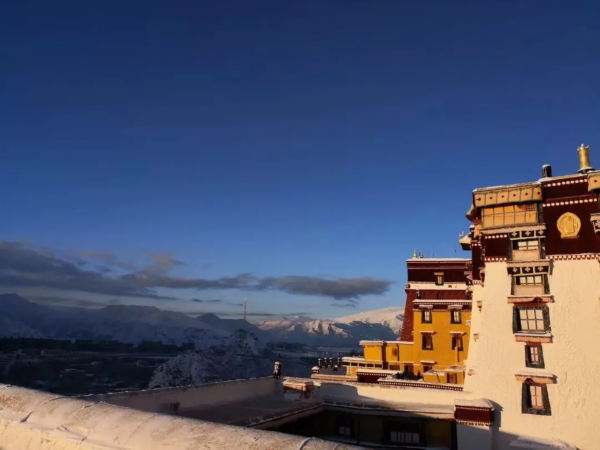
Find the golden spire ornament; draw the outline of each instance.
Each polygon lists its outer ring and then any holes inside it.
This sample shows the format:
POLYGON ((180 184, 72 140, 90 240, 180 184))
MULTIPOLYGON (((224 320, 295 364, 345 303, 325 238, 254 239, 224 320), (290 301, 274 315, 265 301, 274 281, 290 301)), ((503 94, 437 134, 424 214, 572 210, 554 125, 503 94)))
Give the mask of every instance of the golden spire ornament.
POLYGON ((589 156, 589 145, 580 144, 582 145, 577 149, 579 153, 580 168, 577 172, 583 174, 588 172, 594 170, 590 163, 589 156))

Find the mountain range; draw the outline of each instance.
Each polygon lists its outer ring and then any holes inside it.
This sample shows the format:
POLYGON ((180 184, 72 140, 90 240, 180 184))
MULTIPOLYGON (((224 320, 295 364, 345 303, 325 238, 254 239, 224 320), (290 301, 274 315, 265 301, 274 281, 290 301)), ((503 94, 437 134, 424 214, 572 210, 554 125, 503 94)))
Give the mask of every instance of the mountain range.
POLYGON ((303 316, 272 319, 251 323, 238 319, 223 319, 211 313, 194 317, 178 312, 162 310, 153 306, 111 305, 98 309, 69 308, 53 309, 27 300, 15 294, 0 295, 0 336, 67 339, 117 340, 126 343, 136 343, 142 341, 160 341, 166 344, 178 345, 191 341, 200 349, 223 344, 237 329, 244 329, 263 342, 295 342, 310 345, 337 346, 356 346, 361 339, 396 340, 402 323, 404 308, 387 308, 336 319, 315 319, 303 316))

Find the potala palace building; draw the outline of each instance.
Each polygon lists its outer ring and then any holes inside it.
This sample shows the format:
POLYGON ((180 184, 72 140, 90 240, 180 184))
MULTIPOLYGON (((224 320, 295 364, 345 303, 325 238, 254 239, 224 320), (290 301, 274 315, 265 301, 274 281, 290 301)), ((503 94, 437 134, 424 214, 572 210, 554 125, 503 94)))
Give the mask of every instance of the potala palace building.
POLYGON ((588 148, 582 145, 579 150, 580 168, 576 174, 553 177, 551 168, 544 165, 541 179, 527 183, 474 189, 467 218, 473 223, 459 242, 472 256, 466 259, 431 259, 415 256, 407 261, 408 276, 404 330, 397 341, 365 341, 363 358, 345 358, 339 372, 325 366, 310 378, 285 378, 285 362, 282 378, 263 378, 192 386, 69 398, 0 384, 0 450, 27 449, 267 449, 320 449, 365 448, 458 450, 551 449, 600 450, 600 423, 597 412, 600 396, 595 380, 600 372, 600 351, 595 343, 600 320, 600 173, 590 166, 588 148))

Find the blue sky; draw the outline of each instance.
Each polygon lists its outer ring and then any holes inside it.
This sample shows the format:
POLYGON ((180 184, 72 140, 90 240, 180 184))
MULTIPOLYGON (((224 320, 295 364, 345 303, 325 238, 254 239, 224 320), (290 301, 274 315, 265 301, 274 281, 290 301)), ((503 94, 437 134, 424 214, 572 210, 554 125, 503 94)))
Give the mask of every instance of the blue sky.
POLYGON ((0 4, 0 238, 5 241, 0 257, 0 291, 15 291, 56 304, 75 298, 80 306, 115 302, 148 304, 186 312, 216 311, 234 315, 246 296, 253 314, 305 313, 319 317, 334 317, 387 306, 404 305, 405 261, 415 249, 438 256, 467 256, 457 245, 458 234, 469 226, 465 218, 473 188, 538 179, 542 164, 551 163, 557 176, 578 170, 577 146, 590 143, 591 161, 600 167, 600 35, 598 2, 528 1, 271 1, 165 2, 69 1, 23 1, 0 4))

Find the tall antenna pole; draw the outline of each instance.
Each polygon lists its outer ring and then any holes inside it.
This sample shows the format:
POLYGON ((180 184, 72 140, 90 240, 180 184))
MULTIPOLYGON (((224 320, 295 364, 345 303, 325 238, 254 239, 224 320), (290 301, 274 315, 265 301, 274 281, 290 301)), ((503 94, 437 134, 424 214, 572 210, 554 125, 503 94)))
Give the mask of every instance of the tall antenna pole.
POLYGON ((244 317, 243 315, 244 322, 246 322, 247 316, 247 300, 245 297, 244 302, 244 317))

